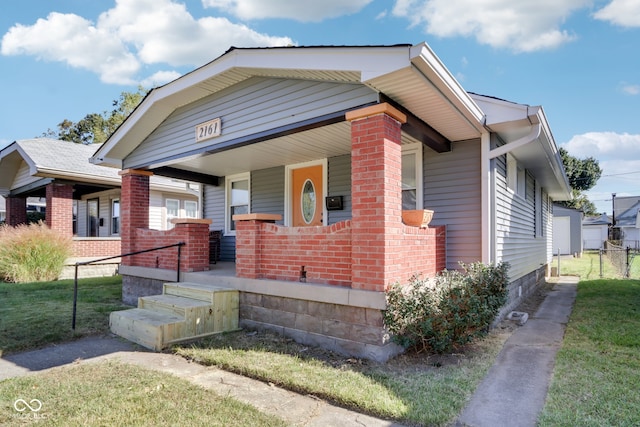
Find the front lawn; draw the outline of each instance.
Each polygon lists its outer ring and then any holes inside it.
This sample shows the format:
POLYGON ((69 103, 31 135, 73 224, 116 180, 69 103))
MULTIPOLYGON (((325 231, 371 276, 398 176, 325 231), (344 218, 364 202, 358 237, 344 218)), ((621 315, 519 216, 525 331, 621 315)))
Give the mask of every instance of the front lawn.
POLYGON ((42 347, 48 344, 61 342, 97 333, 108 332, 110 312, 128 307, 121 302, 122 281, 120 275, 111 277, 79 279, 76 328, 72 330, 73 296, 74 280, 28 283, 8 283, 0 282, 0 356, 9 353, 42 347))

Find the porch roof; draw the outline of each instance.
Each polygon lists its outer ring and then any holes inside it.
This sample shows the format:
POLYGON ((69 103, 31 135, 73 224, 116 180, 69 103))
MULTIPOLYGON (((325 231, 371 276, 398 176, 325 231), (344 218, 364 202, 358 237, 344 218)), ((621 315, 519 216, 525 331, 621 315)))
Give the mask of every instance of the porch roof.
MULTIPOLYGON (((426 44, 422 43, 417 45, 373 46, 330 46, 263 48, 232 48, 223 55, 202 67, 150 92, 143 101, 109 139, 89 160, 93 163, 122 168, 125 159, 167 118, 177 109, 254 77, 287 78, 343 83, 362 84, 404 108, 449 141, 457 141, 479 138, 483 130, 484 114, 474 101, 460 85, 426 44)), ((306 148, 313 147, 326 157, 348 153, 348 148, 341 144, 331 146, 329 142, 338 136, 349 139, 349 126, 343 122, 334 120, 331 124, 305 131, 305 149, 299 148, 299 140, 290 134, 269 138, 270 145, 262 152, 257 152, 256 147, 224 154, 218 153, 215 159, 203 159, 204 153, 181 159, 174 159, 166 165, 143 165, 151 168, 165 166, 170 166, 193 171, 216 170, 219 176, 259 168, 274 166, 273 161, 283 161, 282 155, 286 155, 291 163, 311 160, 306 148), (235 161, 229 161, 231 155, 235 161)), ((405 142, 415 142, 414 137, 404 134, 405 142)))
POLYGON ((0 194, 7 195, 11 192, 21 189, 15 188, 16 176, 23 164, 27 165, 29 176, 33 178, 26 180, 33 184, 23 190, 28 192, 41 185, 49 182, 53 179, 99 186, 120 186, 120 178, 116 171, 90 164, 87 160, 95 150, 96 146, 77 144, 70 142, 44 138, 20 140, 14 142, 0 151, 0 168, 3 172, 0 176, 0 194))

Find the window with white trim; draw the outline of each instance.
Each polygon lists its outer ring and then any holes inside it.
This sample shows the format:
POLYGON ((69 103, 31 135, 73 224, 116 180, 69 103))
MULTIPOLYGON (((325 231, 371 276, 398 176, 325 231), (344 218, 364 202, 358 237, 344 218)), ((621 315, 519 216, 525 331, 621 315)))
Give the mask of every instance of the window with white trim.
POLYGON ((111 199, 111 235, 118 235, 120 231, 120 199, 111 199))
POLYGON ((508 188, 512 190, 516 194, 524 198, 526 197, 526 171, 524 167, 517 161, 517 159, 510 154, 507 154, 507 184, 508 188))
POLYGON ((185 216, 187 218, 198 218, 198 203, 195 201, 189 200, 185 200, 184 202, 185 216))
POLYGON ((180 201, 176 199, 165 199, 166 215, 166 229, 169 230, 174 228, 174 224, 170 222, 174 218, 178 218, 179 216, 180 205, 180 201))
POLYGON ((232 219, 233 215, 250 213, 250 173, 245 173, 227 177, 225 186, 226 196, 225 223, 226 234, 231 235, 235 235, 235 223, 232 219))
POLYGON ((415 144, 410 146, 403 146, 402 153, 402 210, 423 209, 422 172, 422 144, 415 144))

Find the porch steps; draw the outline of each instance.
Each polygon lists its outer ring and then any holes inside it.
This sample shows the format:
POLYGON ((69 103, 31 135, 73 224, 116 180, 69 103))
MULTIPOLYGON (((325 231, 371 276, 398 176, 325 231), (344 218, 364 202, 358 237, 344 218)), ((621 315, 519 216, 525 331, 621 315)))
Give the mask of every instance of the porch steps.
POLYGON ((158 351, 176 343, 195 339, 219 333, 238 329, 239 305, 239 295, 237 290, 216 286, 184 282, 180 283, 167 283, 163 285, 163 294, 150 296, 140 297, 138 301, 138 308, 113 312, 110 316, 110 327, 112 332, 124 338, 137 343, 147 348, 158 351))

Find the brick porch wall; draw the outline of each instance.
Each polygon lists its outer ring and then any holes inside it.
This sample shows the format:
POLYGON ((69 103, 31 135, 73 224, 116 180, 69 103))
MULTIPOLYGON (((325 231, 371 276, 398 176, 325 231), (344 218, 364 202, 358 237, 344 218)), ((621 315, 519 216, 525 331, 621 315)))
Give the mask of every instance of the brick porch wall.
POLYGON ((100 258, 105 257, 116 256, 121 253, 121 239, 112 237, 108 238, 102 238, 93 237, 89 238, 73 238, 72 256, 77 258, 82 257, 100 258))
POLYGON ((6 224, 11 226, 15 226, 27 223, 27 201, 26 197, 18 197, 10 196, 6 198, 6 224))
POLYGON ((325 227, 286 227, 257 220, 241 220, 236 222, 237 226, 236 237, 236 273, 238 277, 259 278, 278 280, 299 281, 301 276, 301 270, 303 266, 306 273, 306 282, 313 283, 350 286, 351 282, 351 221, 344 221, 325 227))

